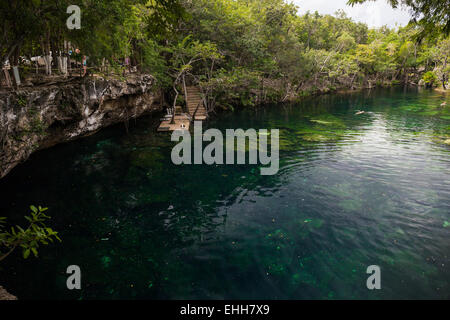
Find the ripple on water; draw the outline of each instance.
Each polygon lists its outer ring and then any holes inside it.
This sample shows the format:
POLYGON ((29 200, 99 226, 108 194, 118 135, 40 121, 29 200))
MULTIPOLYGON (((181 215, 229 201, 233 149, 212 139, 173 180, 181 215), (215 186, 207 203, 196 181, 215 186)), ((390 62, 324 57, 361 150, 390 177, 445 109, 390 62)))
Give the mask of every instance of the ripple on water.
POLYGON ((61 233, 63 243, 42 249, 40 259, 23 262, 18 255, 8 259, 0 276, 0 282, 22 298, 62 298, 66 299, 123 298, 224 299, 362 299, 449 298, 450 286, 449 272, 450 170, 449 146, 442 142, 450 138, 448 111, 433 108, 442 98, 438 93, 382 90, 345 95, 330 95, 284 107, 282 115, 278 106, 268 107, 261 113, 245 110, 212 119, 206 126, 220 128, 280 128, 280 170, 276 176, 263 177, 256 166, 175 166, 170 162, 171 143, 167 135, 154 133, 155 122, 151 118, 138 120, 126 136, 122 126, 107 129, 92 137, 38 153, 0 183, 2 213, 13 219, 23 217, 30 203, 50 206, 53 227, 61 233), (82 267, 85 284, 81 293, 65 290, 64 267, 76 263, 82 267), (366 287, 366 267, 373 264, 381 265, 383 291, 369 292, 366 287), (367 114, 355 116, 362 105, 367 114))

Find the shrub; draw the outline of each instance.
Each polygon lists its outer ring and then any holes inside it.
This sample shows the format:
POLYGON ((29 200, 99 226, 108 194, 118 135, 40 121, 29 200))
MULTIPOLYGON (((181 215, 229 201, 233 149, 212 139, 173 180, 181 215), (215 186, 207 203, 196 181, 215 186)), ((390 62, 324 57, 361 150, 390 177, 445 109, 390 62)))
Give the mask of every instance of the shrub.
POLYGON ((425 73, 422 79, 424 80, 426 87, 432 87, 436 84, 438 80, 437 77, 434 72, 430 71, 429 71, 425 73))
POLYGON ((8 232, 5 226, 6 221, 6 217, 0 217, 0 262, 4 259, 18 247, 22 247, 22 253, 24 258, 27 259, 32 252, 36 258, 38 255, 38 251, 39 245, 47 245, 55 239, 61 241, 56 232, 46 226, 44 222, 51 218, 44 213, 49 208, 30 206, 31 211, 30 216, 25 216, 25 219, 29 222, 29 226, 25 229, 19 226, 11 227, 8 232))

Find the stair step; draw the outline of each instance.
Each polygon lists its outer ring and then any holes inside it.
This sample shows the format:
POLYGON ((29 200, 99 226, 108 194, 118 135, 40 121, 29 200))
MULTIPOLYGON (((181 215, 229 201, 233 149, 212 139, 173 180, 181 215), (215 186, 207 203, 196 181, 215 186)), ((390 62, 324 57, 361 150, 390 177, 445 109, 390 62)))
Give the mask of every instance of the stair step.
POLYGON ((190 86, 186 88, 186 104, 188 112, 193 116, 194 120, 198 120, 202 121, 207 119, 207 115, 206 109, 204 105, 204 102, 200 88, 196 86, 190 86))

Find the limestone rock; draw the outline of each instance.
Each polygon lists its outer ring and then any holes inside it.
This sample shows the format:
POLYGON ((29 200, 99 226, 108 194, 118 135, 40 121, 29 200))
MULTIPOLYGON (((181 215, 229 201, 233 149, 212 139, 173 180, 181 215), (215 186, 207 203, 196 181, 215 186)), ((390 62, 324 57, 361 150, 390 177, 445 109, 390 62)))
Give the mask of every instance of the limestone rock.
POLYGON ((10 294, 1 286, 0 287, 0 300, 17 300, 17 297, 14 296, 10 294))
POLYGON ((124 81, 114 79, 92 78, 79 78, 68 82, 24 88, 14 92, 8 91, 0 93, 0 178, 4 177, 13 167, 27 159, 35 151, 91 134, 104 127, 162 109, 159 103, 159 95, 155 89, 155 79, 149 75, 133 74, 124 81))

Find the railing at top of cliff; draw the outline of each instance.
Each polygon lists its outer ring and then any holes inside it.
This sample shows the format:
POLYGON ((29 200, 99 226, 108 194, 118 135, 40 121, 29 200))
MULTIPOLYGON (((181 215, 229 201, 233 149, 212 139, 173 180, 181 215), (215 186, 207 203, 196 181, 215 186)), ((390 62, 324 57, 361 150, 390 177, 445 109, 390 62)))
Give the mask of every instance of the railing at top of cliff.
POLYGON ((122 65, 116 66, 107 65, 86 67, 86 74, 84 74, 84 69, 81 63, 75 61, 71 61, 71 67, 66 66, 63 71, 61 68, 48 68, 39 66, 33 67, 28 65, 18 67, 19 71, 15 75, 15 71, 9 66, 5 66, 1 69, 0 76, 0 89, 13 90, 20 87, 51 84, 60 79, 71 80, 75 78, 80 78, 90 76, 114 76, 125 77, 130 74, 134 73, 138 73, 139 65, 131 66, 126 66, 122 65))

